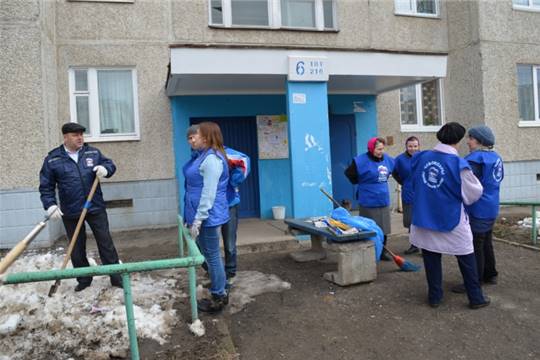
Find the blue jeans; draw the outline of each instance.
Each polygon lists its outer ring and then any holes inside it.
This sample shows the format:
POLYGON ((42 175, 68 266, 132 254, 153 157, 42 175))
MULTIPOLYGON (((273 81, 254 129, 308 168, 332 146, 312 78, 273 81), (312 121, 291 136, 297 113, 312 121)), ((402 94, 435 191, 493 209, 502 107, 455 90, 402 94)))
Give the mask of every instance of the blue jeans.
POLYGON ((225 270, 227 278, 234 276, 236 274, 237 262, 237 254, 236 245, 237 239, 238 217, 238 204, 229 208, 229 213, 230 219, 228 223, 222 225, 221 230, 222 235, 223 239, 223 243, 225 258, 225 270))
MULTIPOLYGON (((432 304, 440 303, 443 297, 442 282, 442 273, 441 254, 422 249, 422 254, 424 262, 426 276, 428 284, 428 301, 432 304)), ((475 255, 473 253, 466 255, 456 255, 458 263, 464 282, 470 304, 480 304, 485 302, 485 301, 478 277, 475 255)))
POLYGON ((204 222, 200 229, 200 233, 197 239, 197 242, 206 261, 211 282, 210 292, 215 295, 221 296, 225 295, 225 291, 226 277, 220 252, 218 228, 220 226, 210 227, 204 227, 204 222))

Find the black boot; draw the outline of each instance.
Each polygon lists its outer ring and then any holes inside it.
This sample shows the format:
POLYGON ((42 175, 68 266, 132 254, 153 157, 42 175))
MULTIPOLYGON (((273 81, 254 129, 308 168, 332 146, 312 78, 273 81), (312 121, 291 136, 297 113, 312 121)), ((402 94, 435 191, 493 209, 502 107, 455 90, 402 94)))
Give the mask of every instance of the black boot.
POLYGON ((224 307, 228 304, 228 292, 224 295, 218 295, 212 294, 211 299, 203 299, 197 302, 197 306, 199 311, 213 314, 222 311, 224 307))
POLYGON ((388 236, 384 235, 383 246, 384 246, 383 249, 380 259, 380 260, 385 261, 391 261, 392 259, 392 258, 389 253, 386 249, 387 237, 388 236))
POLYGON ((418 253, 420 251, 419 248, 413 245, 409 245, 411 246, 403 253, 407 255, 418 253))

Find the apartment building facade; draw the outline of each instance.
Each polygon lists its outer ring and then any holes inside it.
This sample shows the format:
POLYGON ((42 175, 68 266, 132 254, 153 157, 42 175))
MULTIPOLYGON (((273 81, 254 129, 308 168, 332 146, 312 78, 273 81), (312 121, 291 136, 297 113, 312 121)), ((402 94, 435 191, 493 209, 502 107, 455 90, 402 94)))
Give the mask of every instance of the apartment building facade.
MULTIPOLYGON (((540 14, 536 0, 480 1, 390 0, 108 0, 3 1, 0 6, 0 24, 2 31, 2 90, 0 132, 0 248, 10 247, 23 237, 43 215, 37 189, 39 169, 47 151, 61 143, 60 126, 70 120, 87 126, 86 139, 115 161, 119 171, 103 184, 112 230, 174 226, 183 195, 182 165, 190 156, 184 132, 190 124, 206 120, 219 122, 228 145, 251 155, 253 172, 242 190, 241 216, 269 218, 272 206, 285 205, 288 216, 303 217, 327 212, 331 207, 319 193, 319 186, 332 191, 337 198, 353 198, 354 190, 341 173, 352 157, 364 150, 367 139, 379 133, 393 142, 388 151, 397 156, 407 135, 419 135, 423 147, 434 145, 434 132, 444 122, 459 121, 467 125, 484 123, 495 129, 498 150, 507 162, 504 199, 539 198, 538 175, 540 171, 539 117, 540 14)), ((35 242, 46 247, 63 233, 61 223, 51 223, 35 242)))

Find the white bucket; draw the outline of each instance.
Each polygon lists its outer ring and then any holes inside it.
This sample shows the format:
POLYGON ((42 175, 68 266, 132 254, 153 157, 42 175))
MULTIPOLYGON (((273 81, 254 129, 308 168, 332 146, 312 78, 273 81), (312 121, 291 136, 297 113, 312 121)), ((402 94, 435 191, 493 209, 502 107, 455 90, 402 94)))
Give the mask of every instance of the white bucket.
POLYGON ((273 218, 276 220, 281 220, 285 219, 285 206, 273 206, 272 208, 273 218))

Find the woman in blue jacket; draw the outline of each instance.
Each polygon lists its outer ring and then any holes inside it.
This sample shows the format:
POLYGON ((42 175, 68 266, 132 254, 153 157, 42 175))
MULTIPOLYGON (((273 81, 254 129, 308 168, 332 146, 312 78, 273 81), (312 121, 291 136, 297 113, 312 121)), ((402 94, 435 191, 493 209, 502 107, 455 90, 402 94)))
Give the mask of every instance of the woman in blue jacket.
POLYGON ((200 311, 213 313, 221 311, 228 302, 228 294, 226 290, 226 280, 224 268, 220 253, 218 228, 229 221, 229 208, 227 198, 227 187, 229 180, 229 174, 226 155, 224 150, 222 134, 218 125, 212 122, 201 122, 196 133, 189 135, 188 140, 193 150, 192 157, 183 167, 183 172, 185 179, 184 218, 190 229, 191 235, 197 242, 207 262, 211 283, 210 291, 211 299, 203 299, 197 304, 200 311))
MULTIPOLYGON (((345 174, 352 184, 357 184, 357 195, 359 207, 359 215, 373 219, 382 230, 384 234, 384 244, 386 244, 387 236, 391 231, 390 206, 390 199, 388 185, 388 179, 394 168, 394 159, 384 153, 386 143, 384 139, 379 137, 374 137, 368 141, 367 152, 359 155, 354 158, 350 166, 345 170, 345 174)), ((385 249, 381 255, 381 259, 386 261, 391 260, 385 249)))
MULTIPOLYGON (((469 137, 467 142, 470 152, 465 158, 471 167, 474 174, 479 180, 484 188, 481 198, 473 204, 466 207, 473 236, 473 244, 480 284, 496 284, 498 275, 492 241, 492 232, 499 210, 499 202, 500 184, 504 177, 504 170, 502 158, 493 149, 495 142, 494 134, 489 127, 484 125, 474 127, 469 130, 469 137)), ((465 293, 464 285, 458 285, 451 289, 457 293, 465 293)))
MULTIPOLYGON (((405 144, 406 151, 399 155, 395 160, 395 166, 392 175, 397 182, 402 186, 401 196, 403 209, 403 226, 408 229, 410 229, 412 214, 412 202, 413 198, 411 168, 411 161, 413 154, 419 151, 419 141, 417 137, 413 136, 407 138, 405 144)), ((419 252, 419 249, 415 246, 411 244, 409 248, 405 252, 405 254, 411 254, 419 252)))

